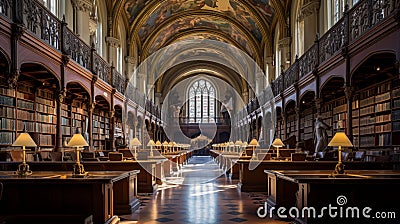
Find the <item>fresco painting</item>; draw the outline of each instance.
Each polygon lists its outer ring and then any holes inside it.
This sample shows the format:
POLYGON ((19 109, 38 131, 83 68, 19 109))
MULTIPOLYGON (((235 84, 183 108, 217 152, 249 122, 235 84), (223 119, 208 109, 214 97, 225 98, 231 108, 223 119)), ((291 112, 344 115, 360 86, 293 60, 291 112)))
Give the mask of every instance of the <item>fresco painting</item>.
MULTIPOLYGON (((141 26, 138 32, 139 37, 142 42, 163 22, 174 14, 185 11, 192 10, 210 10, 219 12, 235 18, 243 24, 255 38, 258 42, 262 42, 262 35, 257 23, 253 19, 248 10, 241 4, 233 0, 168 0, 163 2, 162 2, 141 26)), ((129 0, 126 4, 126 10, 132 22, 137 17, 137 9, 143 8, 146 3, 144 0, 135 0, 136 4, 131 4, 133 0, 129 0)), ((255 5, 257 1, 263 1, 261 0, 252 0, 255 5)))
POLYGON ((169 38, 180 32, 182 32, 196 28, 202 28, 218 30, 229 35, 230 37, 238 43, 239 43, 250 55, 252 51, 249 42, 245 37, 239 30, 238 28, 232 25, 228 22, 224 20, 211 17, 191 16, 179 19, 172 24, 161 31, 158 36, 149 49, 149 53, 155 52, 167 42, 169 38))

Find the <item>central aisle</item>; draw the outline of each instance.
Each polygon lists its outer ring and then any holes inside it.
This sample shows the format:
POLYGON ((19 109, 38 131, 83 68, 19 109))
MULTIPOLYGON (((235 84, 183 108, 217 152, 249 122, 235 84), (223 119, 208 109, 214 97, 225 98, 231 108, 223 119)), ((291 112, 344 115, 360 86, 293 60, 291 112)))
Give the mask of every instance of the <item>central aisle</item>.
POLYGON ((232 223, 288 223, 279 221, 267 219, 259 219, 256 212, 259 206, 264 204, 266 198, 266 194, 261 194, 241 193, 237 188, 237 181, 232 181, 224 175, 217 165, 210 156, 194 156, 189 161, 176 176, 168 178, 155 194, 151 196, 140 196, 141 206, 134 214, 126 216, 121 216, 121 221, 132 221, 139 220, 138 223, 232 223))

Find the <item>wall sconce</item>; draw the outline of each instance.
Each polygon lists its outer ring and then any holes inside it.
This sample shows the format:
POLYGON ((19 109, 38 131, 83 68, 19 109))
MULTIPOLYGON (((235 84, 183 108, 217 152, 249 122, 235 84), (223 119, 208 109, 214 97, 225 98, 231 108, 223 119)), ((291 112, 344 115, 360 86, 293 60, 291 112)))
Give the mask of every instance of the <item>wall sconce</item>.
POLYGON ((342 162, 342 151, 341 147, 353 147, 353 145, 344 132, 337 132, 329 143, 328 146, 337 146, 338 148, 338 163, 335 168, 335 170, 332 174, 332 176, 334 176, 338 174, 343 174, 345 173, 344 168, 344 166, 342 162))
POLYGON ((70 140, 67 145, 69 147, 75 147, 76 157, 76 162, 73 167, 73 171, 72 176, 75 177, 83 177, 87 176, 88 172, 85 172, 84 167, 80 162, 80 152, 84 146, 89 146, 88 144, 82 135, 82 133, 81 135, 78 128, 77 128, 75 133, 70 140))
POLYGON ((272 146, 273 146, 277 148, 277 158, 281 157, 280 156, 279 152, 279 148, 284 146, 285 145, 280 138, 277 138, 273 141, 272 146))
POLYGON ((18 167, 18 170, 15 172, 20 176, 28 176, 32 174, 32 172, 29 167, 29 166, 26 162, 26 146, 29 147, 34 147, 38 146, 36 144, 29 134, 30 133, 27 133, 25 128, 24 126, 24 131, 20 134, 12 145, 13 146, 22 146, 23 155, 23 159, 22 164, 21 163, 18 167))

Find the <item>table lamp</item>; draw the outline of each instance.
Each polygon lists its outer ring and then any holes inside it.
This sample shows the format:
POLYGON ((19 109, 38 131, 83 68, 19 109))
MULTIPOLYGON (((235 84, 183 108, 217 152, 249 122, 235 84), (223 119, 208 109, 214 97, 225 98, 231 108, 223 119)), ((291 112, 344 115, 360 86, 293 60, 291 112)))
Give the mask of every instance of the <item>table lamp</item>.
POLYGON ((150 146, 150 155, 151 157, 154 156, 153 151, 153 146, 155 146, 155 142, 151 139, 150 139, 147 145, 149 148, 150 146))
POLYGON ((280 138, 277 138, 273 141, 272 146, 273 146, 277 148, 277 158, 281 157, 280 156, 279 152, 279 148, 284 146, 285 145, 280 138))
POLYGON ((237 140, 235 143, 236 148, 235 152, 237 149, 238 153, 240 150, 239 150, 242 145, 243 145, 243 142, 241 140, 237 140))
POLYGON ((229 152, 233 151, 233 149, 235 145, 231 140, 228 144, 228 150, 229 152), (232 150, 231 151, 231 149, 232 149, 232 150))
POLYGON ((78 128, 77 128, 75 133, 70 140, 67 145, 69 147, 75 147, 76 157, 76 162, 73 167, 73 171, 72 176, 75 177, 83 177, 87 176, 87 174, 89 173, 85 172, 84 167, 80 162, 80 152, 84 146, 89 146, 88 144, 82 135, 82 133, 81 135, 78 128))
POLYGON ((169 142, 168 146, 170 150, 168 151, 173 152, 174 152, 174 144, 171 140, 171 142, 169 142))
POLYGON ((23 155, 23 159, 22 164, 21 163, 18 167, 18 170, 15 172, 20 176, 27 176, 32 174, 32 172, 29 167, 29 166, 26 162, 26 146, 29 147, 35 147, 37 146, 33 139, 31 137, 26 131, 25 127, 24 126, 24 131, 21 133, 20 134, 12 145, 13 146, 22 146, 23 155))
POLYGON ((161 154, 162 152, 162 145, 160 141, 158 139, 155 144, 155 145, 157 149, 157 151, 158 149, 161 154))
POLYGON ((255 148, 259 146, 259 144, 257 140, 258 139, 253 138, 255 139, 252 139, 248 145, 252 147, 252 151, 253 151, 252 155, 252 159, 256 159, 255 150, 255 148))
POLYGON ((332 176, 334 176, 338 174, 344 174, 344 166, 342 162, 342 155, 341 151, 342 151, 341 147, 353 147, 353 145, 344 132, 337 132, 329 143, 328 146, 337 146, 338 148, 338 163, 335 168, 335 170, 332 174, 332 176))
POLYGON ((130 144, 134 149, 134 157, 136 160, 137 156, 137 146, 141 146, 142 145, 140 141, 139 142, 138 138, 135 137, 135 138, 131 140, 130 144))
POLYGON ((242 155, 245 156, 247 156, 246 147, 247 149, 248 143, 247 142, 243 142, 242 147, 243 148, 245 149, 242 151, 242 155))

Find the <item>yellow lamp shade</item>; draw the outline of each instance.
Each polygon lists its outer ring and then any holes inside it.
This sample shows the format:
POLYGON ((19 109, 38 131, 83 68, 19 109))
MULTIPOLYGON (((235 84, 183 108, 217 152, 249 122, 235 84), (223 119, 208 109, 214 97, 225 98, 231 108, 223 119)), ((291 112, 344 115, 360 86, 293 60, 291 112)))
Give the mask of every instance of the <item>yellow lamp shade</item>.
POLYGON ((285 145, 280 138, 277 138, 273 141, 272 146, 277 147, 283 147, 285 145))
POLYGON ((353 145, 344 132, 337 132, 329 143, 328 146, 335 146, 348 147, 352 147, 353 145))
POLYGON ((161 142, 159 141, 160 140, 156 141, 155 145, 158 146, 162 146, 161 142))
POLYGON ((155 142, 153 140, 149 140, 148 144, 146 145, 149 146, 155 146, 155 142))
POLYGON ((239 140, 238 139, 235 143, 235 146, 239 146, 239 147, 243 145, 243 142, 239 140))
POLYGON ((80 147, 89 146, 85 139, 84 138, 81 134, 74 134, 72 138, 70 140, 67 145, 69 147, 80 147))
POLYGON ((20 134, 12 145, 13 146, 23 146, 30 147, 34 147, 38 146, 36 144, 29 134, 25 132, 24 132, 20 134))
POLYGON ((133 146, 141 146, 141 142, 138 140, 139 139, 135 137, 135 138, 131 140, 130 145, 133 146))
POLYGON ((169 142, 168 146, 169 145, 171 147, 173 147, 175 144, 173 142, 169 142))
POLYGON ((251 146, 259 146, 259 144, 257 140, 256 139, 252 139, 248 145, 251 146))
POLYGON ((229 147, 234 147, 236 145, 231 141, 227 144, 229 144, 229 147))
POLYGON ((166 141, 165 141, 161 144, 164 146, 168 146, 168 142, 166 141))

